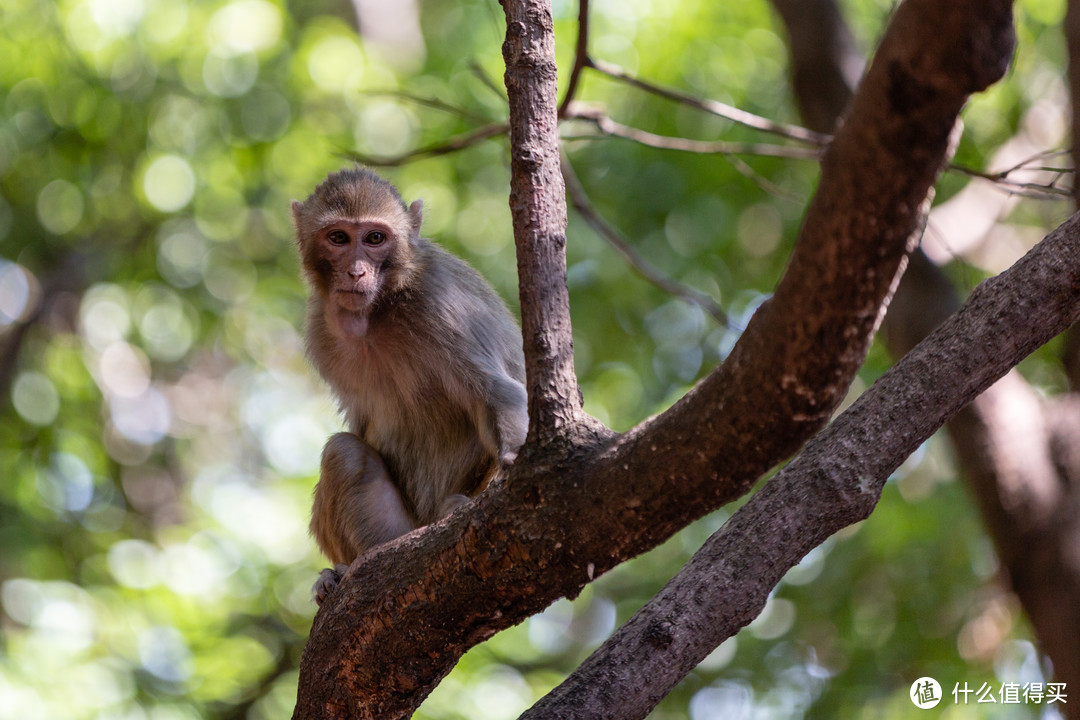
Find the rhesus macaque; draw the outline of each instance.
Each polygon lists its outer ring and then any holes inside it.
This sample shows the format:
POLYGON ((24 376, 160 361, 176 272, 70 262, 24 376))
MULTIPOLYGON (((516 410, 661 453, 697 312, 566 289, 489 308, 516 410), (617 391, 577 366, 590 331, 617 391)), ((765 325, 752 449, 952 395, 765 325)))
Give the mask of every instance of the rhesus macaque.
POLYGON ((527 414, 521 334, 514 320, 497 293, 467 264, 420 236, 422 201, 407 206, 393 185, 367 170, 348 169, 330 175, 305 201, 291 204, 302 264, 310 289, 305 343, 310 360, 335 392, 350 430, 332 436, 324 448, 310 531, 335 568, 324 571, 314 590, 319 603, 336 584, 344 567, 365 550, 441 518, 482 490, 501 468, 512 463, 527 433, 527 414))

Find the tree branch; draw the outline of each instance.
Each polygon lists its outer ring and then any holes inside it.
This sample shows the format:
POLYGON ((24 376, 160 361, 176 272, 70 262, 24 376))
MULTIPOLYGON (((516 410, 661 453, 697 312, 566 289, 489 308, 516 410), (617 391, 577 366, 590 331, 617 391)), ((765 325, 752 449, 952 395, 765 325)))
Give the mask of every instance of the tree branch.
POLYGON ((409 162, 427 157, 435 157, 459 151, 477 144, 489 138, 504 134, 508 131, 508 124, 497 122, 435 144, 407 152, 396 156, 380 157, 356 153, 351 153, 347 156, 359 163, 374 167, 396 167, 409 162))
POLYGON ((420 106, 428 107, 476 123, 486 123, 487 118, 460 106, 448 103, 438 98, 420 95, 405 91, 388 89, 386 90, 376 90, 364 91, 362 94, 373 97, 386 97, 406 100, 420 106))
POLYGON ((589 59, 588 66, 609 77, 620 80, 647 92, 700 110, 751 128, 817 146, 823 146, 828 143, 829 136, 797 126, 780 123, 714 100, 697 98, 681 92, 639 79, 615 65, 607 62, 589 59))
POLYGON ((823 164, 823 174, 790 265, 773 298, 760 308, 726 362, 670 410, 617 438, 582 419, 572 365, 565 281, 565 200, 556 145, 550 10, 538 0, 505 0, 508 22, 507 57, 513 152, 511 208, 514 213, 530 391, 530 439, 507 479, 444 519, 358 557, 316 617, 304 655, 295 718, 407 717, 468 648, 564 596, 573 597, 598 574, 660 543, 689 522, 746 491, 763 472, 795 450, 828 419, 861 362, 945 152, 955 118, 966 97, 1001 76, 1012 48, 1011 8, 1004 0, 958 0, 943 6, 935 0, 908 0, 899 7, 875 62, 823 164))
POLYGON ((864 58, 856 47, 856 43, 834 0, 770 0, 782 20, 787 33, 793 89, 802 119, 813 130, 824 133, 831 133, 838 119, 850 100, 864 69, 864 58))
POLYGON ((649 262, 629 244, 619 231, 604 219, 596 210, 574 172, 569 160, 564 154, 562 158, 562 170, 568 193, 575 208, 593 230, 610 244, 624 259, 633 268, 645 279, 662 290, 700 308, 711 316, 722 326, 728 326, 728 318, 718 303, 705 293, 677 282, 663 273, 649 262))
MULTIPOLYGON (((1071 126, 1071 152, 1074 168, 1080 168, 1080 0, 1068 0, 1063 26, 1068 52, 1068 72, 1071 126)), ((1080 391, 1080 326, 1070 330, 1066 337, 1063 360, 1067 377, 1074 392, 1080 391)), ((1074 203, 1080 206, 1080 183, 1073 180, 1074 203)))
POLYGON ((871 515, 888 476, 943 423, 1034 350, 1080 318, 1080 217, 1077 213, 1010 269, 978 287, 964 307, 882 377, 714 534, 667 586, 607 641, 561 685, 521 717, 526 718, 642 718, 702 659, 760 613, 770 592, 788 570, 832 534, 871 515))
POLYGON ((590 64, 588 52, 589 22, 589 0, 579 0, 578 27, 578 33, 575 51, 575 57, 565 95, 558 109, 559 116, 563 118, 574 99, 582 71, 590 64))
POLYGON ((583 120, 595 126, 603 135, 625 139, 653 148, 705 154, 750 155, 796 159, 820 159, 823 151, 819 148, 796 147, 765 143, 751 143, 716 141, 704 141, 678 137, 664 136, 621 124, 615 121, 603 111, 597 109, 581 107, 576 104, 570 107, 563 116, 567 119, 583 120))
POLYGON ((501 0, 506 15, 507 33, 503 48, 510 115, 511 165, 510 201, 518 260, 518 270, 530 420, 527 444, 551 442, 564 434, 567 428, 584 422, 579 389, 573 365, 573 348, 568 292, 566 282, 565 234, 567 221, 565 195, 560 166, 556 88, 555 46, 550 0, 501 0))
MULTIPOLYGON (((1065 557, 1080 528, 1080 493, 1067 468, 1080 468, 1076 454, 1062 458, 1059 448, 1079 446, 1080 433, 1071 433, 1061 418, 1080 418, 1080 410, 1067 400, 1047 407, 1014 369, 954 416, 946 425, 965 479, 970 487, 1011 584, 1029 617, 1041 647, 1053 661, 1055 678, 1071 685, 1080 684, 1080 655, 1075 638, 1080 637, 1080 614, 1068 610, 1080 606, 1080 569, 1065 557)), ((959 306, 956 291, 946 277, 921 251, 915 251, 883 325, 886 343, 894 357, 904 356, 959 306)), ((828 20, 834 27, 818 28, 820 38, 808 37, 797 12, 803 4, 789 0, 773 0, 790 31, 793 77, 815 78, 824 88, 854 86, 844 75, 839 57, 854 50, 841 41, 841 48, 829 48, 830 40, 851 36, 832 0, 812 0, 812 4, 834 6, 818 9, 818 21, 828 20)), ((817 129, 830 128, 848 103, 842 93, 829 94, 796 80, 795 89, 806 119, 808 106, 815 109, 817 120, 808 123, 817 129)), ((951 164, 950 169, 982 177, 996 183, 1008 179, 1011 173, 1062 154, 1057 151, 1038 153, 998 173, 975 173, 951 164)), ((1073 31, 1080 41, 1079 4, 1073 1, 1073 31)), ((1074 326, 1069 339, 1080 338, 1074 326)))

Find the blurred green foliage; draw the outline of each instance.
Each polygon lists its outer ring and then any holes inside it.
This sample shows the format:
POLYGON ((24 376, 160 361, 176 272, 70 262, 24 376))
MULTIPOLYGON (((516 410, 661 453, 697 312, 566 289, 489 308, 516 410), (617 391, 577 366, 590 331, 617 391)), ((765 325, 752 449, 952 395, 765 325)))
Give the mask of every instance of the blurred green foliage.
MULTIPOLYGON (((305 361, 298 332, 305 299, 293 250, 288 205, 353 153, 392 156, 503 118, 500 9, 492 2, 421 3, 418 35, 390 43, 356 33, 349 3, 338 0, 283 4, 272 0, 5 0, 0 7, 0 571, 0 719, 288 718, 295 697, 296 669, 314 609, 308 590, 322 562, 305 530, 320 444, 341 425, 331 400, 305 361), (405 95, 437 99, 458 110, 440 110, 405 95)), ((899 471, 873 518, 810 554, 780 585, 761 618, 710 656, 654 713, 655 718, 903 717, 918 711, 905 699, 912 680, 932 674, 945 686, 1037 680, 1041 667, 1016 603, 995 581, 996 561, 942 443, 934 440, 899 471)), ((808 161, 748 157, 742 161, 657 151, 614 139, 569 142, 571 159, 595 203, 658 268, 718 298, 734 320, 731 330, 643 282, 572 214, 568 253, 578 370, 589 411, 620 431, 663 409, 720 361, 784 267, 818 168, 808 161)), ((786 122, 798 122, 787 87, 785 42, 765 3, 594 2, 591 52, 642 76, 786 122)), ((534 702, 656 591, 726 517, 726 508, 542 614, 471 651, 419 712, 424 718, 511 718, 534 702)), ((387 173, 409 198, 425 198, 426 232, 471 261, 516 305, 505 137, 447 156, 418 161, 387 173)), ((971 103, 957 160, 981 168, 1011 138, 1024 133, 1045 149, 1061 145, 1065 124, 1063 0, 1020 0, 1020 49, 1011 77, 971 103)), ((614 119, 658 133, 708 139, 768 141, 748 130, 587 73, 577 97, 604 105, 614 119)), ((1009 235, 1029 243, 1068 211, 1064 202, 1013 207, 1009 235)), ((887 0, 851 0, 845 7, 860 39, 869 50, 888 17, 887 0)), ((555 2, 562 82, 572 60, 577 6, 555 2)), ((953 707, 950 717, 1037 717, 1043 706, 953 707)), ((1062 373, 1046 351, 1024 367, 1041 387, 1058 387, 1062 373)), ((956 262, 953 275, 970 286, 994 265, 956 262)), ((888 358, 875 348, 853 395, 886 367, 888 358)), ((970 178, 952 173, 941 182, 941 199, 962 191, 970 178)))

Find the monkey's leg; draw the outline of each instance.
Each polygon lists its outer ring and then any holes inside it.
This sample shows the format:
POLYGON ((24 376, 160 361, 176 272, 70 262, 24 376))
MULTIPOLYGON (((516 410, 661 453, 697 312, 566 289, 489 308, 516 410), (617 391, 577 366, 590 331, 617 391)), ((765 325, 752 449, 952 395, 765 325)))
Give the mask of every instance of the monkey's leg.
MULTIPOLYGON (((417 526, 379 455, 354 434, 342 432, 331 437, 323 450, 320 479, 316 487, 310 529, 322 551, 337 566, 346 566, 367 549, 403 535, 417 526)), ((324 596, 335 586, 340 573, 330 570, 323 572, 315 588, 316 597, 324 596)))

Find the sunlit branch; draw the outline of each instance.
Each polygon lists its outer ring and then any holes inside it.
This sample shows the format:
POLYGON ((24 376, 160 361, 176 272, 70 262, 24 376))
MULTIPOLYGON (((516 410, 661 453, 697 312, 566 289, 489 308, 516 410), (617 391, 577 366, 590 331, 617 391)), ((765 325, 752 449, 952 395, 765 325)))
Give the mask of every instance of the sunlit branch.
POLYGON ((1028 168, 1031 163, 1037 162, 1056 157, 1068 157, 1071 150, 1063 149, 1058 150, 1043 150, 1023 160, 1000 173, 1004 176, 1021 169, 1043 169, 1064 170, 1072 168, 1061 168, 1057 167, 1051 168, 1028 168))
POLYGON ((664 274, 636 251, 627 241, 620 231, 605 220, 595 208, 574 172, 567 157, 564 152, 561 157, 562 172, 568 194, 577 212, 584 218, 591 228, 614 248, 626 261, 629 265, 645 279, 665 292, 697 306, 707 313, 723 326, 728 326, 728 319, 725 312, 715 300, 707 294, 678 282, 664 274))
MULTIPOLYGON (((619 123, 600 110, 571 105, 564 116, 567 119, 581 120, 590 123, 600 131, 601 135, 625 139, 654 148, 703 154, 750 155, 796 159, 820 159, 821 151, 816 148, 794 147, 765 143, 751 143, 716 141, 706 141, 660 135, 619 123)), ((578 136, 573 139, 583 139, 596 136, 578 136)))
POLYGON ((672 89, 639 79, 617 66, 606 62, 589 59, 588 66, 610 77, 624 82, 650 93, 709 113, 748 127, 820 147, 826 145, 831 137, 799 126, 780 123, 714 100, 694 97, 672 89))
POLYGON ((1075 175, 1075 170, 1070 168, 1048 167, 1028 167, 1026 164, 1042 158, 1036 156, 1006 170, 998 172, 987 172, 959 165, 951 164, 947 169, 972 177, 988 181, 1006 193, 1026 198, 1043 199, 1053 199, 1072 198, 1074 189, 1058 187, 1058 181, 1067 176, 1075 175), (1010 179, 1009 175, 1020 170, 1048 172, 1058 174, 1053 180, 1047 183, 1014 181, 1010 179))

